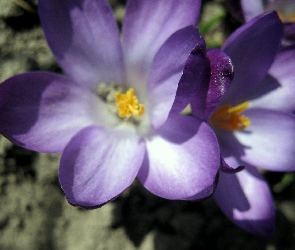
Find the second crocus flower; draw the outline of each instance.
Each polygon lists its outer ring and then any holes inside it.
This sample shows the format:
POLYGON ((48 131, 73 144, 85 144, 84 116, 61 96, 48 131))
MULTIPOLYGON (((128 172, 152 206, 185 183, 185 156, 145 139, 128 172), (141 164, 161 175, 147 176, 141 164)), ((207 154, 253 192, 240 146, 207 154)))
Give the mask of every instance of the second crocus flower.
POLYGON ((294 97, 295 91, 295 76, 293 68, 295 63, 294 48, 285 48, 278 53, 283 31, 282 24, 276 13, 272 12, 260 16, 248 22, 233 33, 226 41, 222 49, 232 60, 235 72, 233 82, 229 85, 216 86, 215 82, 218 76, 212 75, 210 84, 197 99, 193 101, 192 108, 195 117, 201 117, 209 123, 214 130, 218 138, 221 150, 222 161, 222 170, 214 197, 223 212, 234 222, 245 230, 264 237, 270 237, 274 231, 275 211, 271 191, 257 167, 273 171, 295 171, 295 118, 292 113, 295 107, 294 97), (205 106, 204 112, 200 114, 199 110, 201 105, 205 106), (245 166, 245 170, 239 171, 238 166, 245 166), (238 173, 232 173, 236 167, 238 173))

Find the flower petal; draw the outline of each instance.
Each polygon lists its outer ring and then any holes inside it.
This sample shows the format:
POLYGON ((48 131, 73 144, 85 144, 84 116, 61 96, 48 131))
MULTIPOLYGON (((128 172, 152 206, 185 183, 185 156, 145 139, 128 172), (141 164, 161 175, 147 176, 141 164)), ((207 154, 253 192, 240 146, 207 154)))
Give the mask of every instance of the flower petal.
POLYGON ((87 208, 94 208, 100 206, 113 199, 125 190, 134 180, 142 163, 145 150, 144 142, 134 134, 122 130, 116 131, 106 130, 100 127, 92 126, 82 130, 76 135, 73 138, 66 147, 62 155, 60 164, 59 175, 60 182, 67 199, 72 205, 76 205, 87 208))
POLYGON ((286 23, 284 27, 284 36, 288 39, 290 40, 287 42, 292 42, 292 44, 294 44, 295 38, 295 22, 291 23, 286 23))
POLYGON ((198 19, 201 6, 201 0, 176 0, 172 1, 168 0, 152 0, 148 1, 144 0, 129 0, 126 9, 126 13, 123 24, 122 38, 124 54, 126 61, 126 68, 128 77, 127 82, 135 85, 142 81, 142 82, 146 82, 153 59, 159 49, 170 36, 175 32, 180 29, 190 25, 196 25, 198 19))
MULTIPOLYGON (((153 63, 148 82, 149 105, 149 109, 152 113, 150 115, 154 127, 157 128, 165 122, 168 116, 174 102, 179 84, 181 78, 188 58, 192 52, 195 57, 194 65, 199 66, 202 74, 204 70, 203 66, 206 62, 205 53, 205 43, 203 38, 195 26, 188 26, 176 32, 165 42, 156 55, 153 63)), ((178 91, 179 98, 185 103, 182 103, 183 109, 189 102, 192 96, 198 89, 201 83, 201 82, 191 78, 188 79, 192 81, 184 82, 183 78, 180 86, 182 90, 180 94, 178 91)), ((192 73, 191 77, 198 75, 197 68, 195 68, 196 73, 192 73)))
POLYGON ((204 85, 206 85, 205 83, 209 82, 209 78, 211 73, 210 70, 210 64, 208 59, 206 56, 206 47, 204 39, 200 39, 200 41, 190 54, 186 62, 180 81, 179 81, 175 99, 170 113, 176 113, 178 114, 184 110, 187 106, 191 102, 196 99, 196 96, 199 96, 199 93, 204 85))
POLYGON ((39 72, 37 73, 26 73, 11 78, 7 80, 0 85, 0 113, 1 133, 15 143, 25 148, 42 152, 61 152, 72 136, 82 128, 97 123, 100 114, 105 120, 105 115, 99 108, 98 98, 86 88, 79 86, 65 77, 50 73, 39 72))
POLYGON ((77 81, 94 87, 101 82, 110 82, 114 81, 118 83, 122 80, 123 73, 121 44, 120 44, 118 28, 110 7, 105 0, 53 0, 49 1, 45 0, 39 0, 38 4, 40 17, 44 32, 49 45, 58 62, 66 73, 67 73, 77 81))
POLYGON ((215 135, 209 126, 205 123, 192 117, 186 116, 171 116, 163 126, 158 130, 158 134, 146 141, 147 149, 143 165, 139 172, 139 179, 148 190, 156 195, 167 199, 192 200, 202 199, 212 194, 214 190, 216 177, 219 169, 220 161, 219 148, 215 135))
POLYGON ((251 107, 269 109, 292 113, 295 109, 295 100, 294 96, 295 90, 295 76, 294 72, 295 58, 295 46, 289 46, 284 48, 277 54, 276 58, 269 71, 269 75, 260 83, 258 88, 253 92, 252 97, 255 100, 251 100, 251 107))
POLYGON ((232 84, 224 96, 223 101, 225 103, 230 102, 230 104, 235 105, 245 102, 245 97, 247 93, 251 92, 256 85, 266 76, 271 65, 278 50, 282 36, 283 27, 281 22, 275 12, 265 14, 261 15, 245 24, 235 31, 227 40, 223 47, 224 52, 230 57, 234 66, 235 75, 232 84))
POLYGON ((275 209, 270 190, 266 182, 257 170, 253 167, 248 166, 243 170, 235 174, 230 174, 221 172, 218 184, 213 197, 221 209, 230 220, 243 229, 254 234, 267 238, 271 237, 274 231, 275 215, 275 209))
MULTIPOLYGON (((241 166, 238 164, 233 164, 229 165, 221 155, 221 164, 220 162, 221 167, 221 171, 228 173, 236 173, 242 171, 245 167, 246 166, 241 166), (234 168, 232 167, 230 166, 234 166, 234 168)), ((230 163, 232 163, 231 160, 230 163)))
POLYGON ((264 12, 263 3, 263 1, 261 0, 241 0, 241 4, 243 11, 245 20, 248 21, 255 17, 264 12))
POLYGON ((199 118, 204 120, 208 120, 211 116, 214 111, 219 104, 223 97, 223 96, 230 85, 232 81, 233 77, 233 66, 231 61, 229 57, 222 51, 218 49, 212 49, 207 51, 207 57, 210 63, 210 78, 207 82, 203 81, 199 93, 191 102, 193 115, 199 118))
POLYGON ((282 113, 275 111, 263 109, 249 109, 243 113, 249 118, 251 123, 249 127, 243 131, 236 132, 235 135, 240 144, 244 147, 244 154, 240 156, 242 160, 251 164, 268 170, 277 171, 295 171, 295 116, 282 113))
POLYGON ((244 153, 244 149, 235 136, 234 133, 220 129, 215 129, 214 131, 218 139, 221 155, 221 170, 224 172, 230 173, 234 173, 238 172, 243 169, 246 165, 241 165, 240 158, 244 153))

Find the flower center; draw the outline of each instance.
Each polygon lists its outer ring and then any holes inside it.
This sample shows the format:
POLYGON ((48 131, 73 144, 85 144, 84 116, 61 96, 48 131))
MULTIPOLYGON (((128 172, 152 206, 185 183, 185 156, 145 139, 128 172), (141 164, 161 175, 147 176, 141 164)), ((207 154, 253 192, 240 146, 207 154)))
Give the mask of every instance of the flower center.
POLYGON ((295 22, 295 1, 293 0, 283 0, 279 1, 270 1, 266 4, 265 9, 267 11, 276 10, 282 22, 295 22))
POLYGON ((248 117, 241 115, 242 112, 248 107, 249 103, 248 101, 233 107, 229 104, 221 107, 216 110, 212 115, 209 121, 211 125, 221 129, 230 131, 237 130, 242 130, 249 126, 250 125, 250 121, 248 117))
POLYGON ((100 105, 99 103, 100 112, 102 112, 98 119, 102 120, 103 126, 110 128, 118 128, 123 129, 128 128, 140 135, 144 137, 146 136, 150 136, 153 132, 149 117, 146 113, 146 106, 138 101, 139 99, 134 89, 126 87, 126 85, 121 84, 119 85, 114 82, 108 83, 100 83, 97 88, 95 94, 97 95, 100 105))
POLYGON ((131 116, 137 117, 143 115, 145 111, 145 108, 143 104, 139 104, 138 99, 133 88, 131 88, 127 90, 125 94, 118 91, 115 93, 116 105, 118 112, 119 117, 124 118, 128 118, 131 116))
POLYGON ((295 22, 295 13, 290 13, 292 14, 286 15, 286 14, 282 12, 278 12, 278 15, 282 22, 295 22))

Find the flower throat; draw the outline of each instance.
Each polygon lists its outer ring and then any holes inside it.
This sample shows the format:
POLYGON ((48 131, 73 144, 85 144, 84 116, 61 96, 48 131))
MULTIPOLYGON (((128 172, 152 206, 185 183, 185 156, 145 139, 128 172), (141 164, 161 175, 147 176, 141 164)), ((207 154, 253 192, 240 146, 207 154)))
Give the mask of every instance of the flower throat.
POLYGON ((97 94, 100 99, 106 103, 107 103, 111 112, 117 114, 119 118, 133 122, 145 113, 145 106, 139 102, 138 97, 137 97, 134 89, 130 88, 124 93, 125 88, 121 86, 118 86, 112 83, 110 84, 100 84, 97 90, 97 94))
POLYGON ((212 126, 225 130, 229 131, 238 130, 242 130, 249 126, 250 125, 250 121, 248 117, 240 114, 248 107, 249 103, 250 102, 245 102, 243 103, 232 107, 230 104, 226 105, 223 106, 217 109, 212 115, 209 122, 212 126))

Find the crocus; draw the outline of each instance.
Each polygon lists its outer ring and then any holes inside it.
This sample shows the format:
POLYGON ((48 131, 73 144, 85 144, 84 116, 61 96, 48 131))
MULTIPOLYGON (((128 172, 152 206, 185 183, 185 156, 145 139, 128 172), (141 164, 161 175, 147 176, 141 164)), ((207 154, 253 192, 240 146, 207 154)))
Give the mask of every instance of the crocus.
MULTIPOLYGON (((87 208, 96 208, 115 198, 127 188, 137 176, 147 189, 156 195, 168 199, 193 200, 201 199, 213 193, 220 162, 220 153, 217 139, 212 129, 202 120, 186 116, 180 116, 179 112, 187 105, 210 73, 210 69, 204 40, 195 26, 199 16, 200 0, 152 0, 128 0, 122 31, 122 42, 120 39, 118 27, 106 0, 39 0, 39 14, 47 41, 56 59, 67 76, 46 72, 32 72, 15 76, 2 83, 0 87, 0 115, 1 133, 15 143, 25 148, 42 152, 62 152, 59 171, 59 179, 63 190, 69 203, 87 208)), ((220 67, 213 73, 217 74, 224 69, 220 67)))
POLYGON ((232 0, 226 0, 226 3, 231 13, 241 21, 248 21, 255 17, 264 12, 271 11, 277 11, 278 14, 281 20, 284 24, 284 35, 286 39, 284 39, 284 43, 290 44, 295 42, 295 0, 238 0, 240 1, 232 0))
POLYGON ((295 60, 295 47, 287 47, 279 51, 283 28, 280 20, 275 12, 270 12, 259 16, 240 27, 229 37, 221 49, 231 58, 235 72, 234 78, 231 84, 223 85, 219 89, 214 82, 214 75, 210 83, 192 103, 192 110, 194 115, 208 121, 216 133, 220 146, 222 161, 222 169, 214 197, 217 203, 228 218, 245 230, 264 237, 271 237, 274 229, 275 209, 270 189, 257 167, 272 171, 295 171, 295 118, 292 113, 295 107, 295 74, 294 70, 295 60), (204 112, 199 114, 200 106, 205 106, 204 112), (236 168, 237 173, 228 170, 236 168), (237 166, 244 166, 243 171, 237 166))

